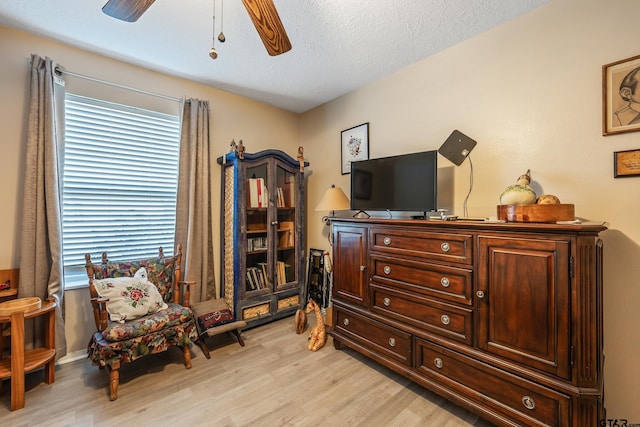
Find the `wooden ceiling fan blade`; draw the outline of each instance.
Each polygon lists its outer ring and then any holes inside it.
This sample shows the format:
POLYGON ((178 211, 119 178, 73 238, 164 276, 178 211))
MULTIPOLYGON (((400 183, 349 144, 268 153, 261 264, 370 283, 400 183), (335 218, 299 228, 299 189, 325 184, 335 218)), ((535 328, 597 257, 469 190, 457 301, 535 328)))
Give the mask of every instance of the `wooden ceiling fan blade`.
POLYGON ((292 46, 272 0, 242 0, 243 3, 269 55, 276 56, 291 50, 292 46))
POLYGON ((123 21, 134 22, 138 20, 154 2, 156 0, 109 0, 102 9, 104 13, 112 17, 123 21))

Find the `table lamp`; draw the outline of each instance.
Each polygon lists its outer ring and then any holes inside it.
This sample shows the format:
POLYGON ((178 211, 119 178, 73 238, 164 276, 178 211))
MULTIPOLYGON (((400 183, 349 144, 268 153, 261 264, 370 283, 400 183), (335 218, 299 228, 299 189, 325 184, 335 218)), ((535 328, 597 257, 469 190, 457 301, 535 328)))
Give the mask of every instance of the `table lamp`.
POLYGON ((330 216, 324 216, 322 219, 325 224, 329 224, 330 218, 334 216, 336 210, 347 210, 350 208, 350 204, 349 200, 342 189, 332 184, 330 188, 326 190, 322 198, 316 207, 314 211, 330 211, 330 216))

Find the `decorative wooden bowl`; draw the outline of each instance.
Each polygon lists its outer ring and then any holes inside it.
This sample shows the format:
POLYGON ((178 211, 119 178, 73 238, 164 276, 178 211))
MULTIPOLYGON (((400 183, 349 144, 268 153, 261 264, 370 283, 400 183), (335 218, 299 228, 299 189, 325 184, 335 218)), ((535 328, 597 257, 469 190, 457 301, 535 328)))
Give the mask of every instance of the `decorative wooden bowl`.
POLYGON ((527 205, 497 205, 497 215, 499 220, 504 220, 510 222, 534 222, 551 223, 559 221, 572 221, 575 219, 574 204, 531 204, 527 205))
POLYGON ((24 298, 20 298, 0 303, 0 316, 10 316, 14 312, 18 311, 29 312, 41 308, 42 303, 40 298, 36 297, 28 297, 24 298))

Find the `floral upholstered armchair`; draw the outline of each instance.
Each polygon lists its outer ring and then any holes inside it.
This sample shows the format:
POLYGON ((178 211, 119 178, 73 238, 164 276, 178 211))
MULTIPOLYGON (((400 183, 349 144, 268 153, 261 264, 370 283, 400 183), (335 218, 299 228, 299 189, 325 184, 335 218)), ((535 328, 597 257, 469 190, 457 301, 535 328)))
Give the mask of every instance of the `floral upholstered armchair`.
POLYGON ((193 312, 189 307, 189 286, 193 282, 182 282, 180 267, 182 255, 182 248, 179 244, 173 257, 165 257, 161 247, 157 258, 126 262, 109 262, 105 252, 100 263, 92 263, 89 253, 85 255, 92 307, 97 330, 93 335, 88 345, 88 357, 94 364, 107 369, 110 379, 110 400, 116 400, 119 381, 119 368, 122 363, 130 362, 150 354, 162 352, 175 345, 183 350, 185 367, 191 368, 190 343, 198 338, 193 312))

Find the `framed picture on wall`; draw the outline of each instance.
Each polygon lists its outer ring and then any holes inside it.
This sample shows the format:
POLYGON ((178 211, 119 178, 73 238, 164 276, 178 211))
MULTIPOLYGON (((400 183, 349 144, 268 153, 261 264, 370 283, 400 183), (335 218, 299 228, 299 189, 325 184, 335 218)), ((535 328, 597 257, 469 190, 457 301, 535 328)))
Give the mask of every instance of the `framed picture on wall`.
POLYGON ((342 164, 341 171, 342 175, 351 173, 351 161, 367 160, 369 157, 369 122, 341 131, 341 160, 342 164))
POLYGON ((634 150, 630 150, 614 152, 614 178, 627 177, 636 177, 640 176, 640 149, 636 149, 634 150))
POLYGON ((640 130, 640 55, 603 65, 603 89, 603 136, 640 130))

